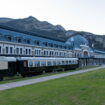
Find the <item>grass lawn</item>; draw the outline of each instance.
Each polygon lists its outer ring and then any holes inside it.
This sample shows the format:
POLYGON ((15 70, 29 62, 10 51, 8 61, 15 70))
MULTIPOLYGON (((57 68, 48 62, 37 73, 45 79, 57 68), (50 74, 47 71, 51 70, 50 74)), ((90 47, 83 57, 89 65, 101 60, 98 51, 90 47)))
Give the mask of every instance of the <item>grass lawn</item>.
POLYGON ((30 77, 22 78, 24 77, 20 76, 6 77, 5 76, 4 81, 0 81, 0 84, 8 83, 13 82, 25 80, 38 78, 41 77, 53 75, 57 74, 66 73, 72 71, 80 70, 94 68, 99 66, 85 66, 87 67, 82 67, 78 68, 75 70, 66 71, 54 72, 46 73, 42 75, 38 75, 30 77))
POLYGON ((2 91, 0 91, 0 105, 105 105, 105 69, 101 69, 99 70, 90 72, 76 75, 66 77, 58 79, 46 81, 46 82, 39 83, 31 85, 8 90, 2 91))

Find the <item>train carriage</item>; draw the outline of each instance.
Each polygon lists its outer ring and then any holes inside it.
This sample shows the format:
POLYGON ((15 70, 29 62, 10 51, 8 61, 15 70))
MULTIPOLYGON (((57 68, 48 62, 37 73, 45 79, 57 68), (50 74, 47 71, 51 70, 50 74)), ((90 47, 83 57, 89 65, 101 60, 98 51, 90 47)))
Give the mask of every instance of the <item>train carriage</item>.
POLYGON ((0 80, 3 80, 3 77, 6 76, 11 76, 15 75, 17 71, 16 70, 16 58, 14 57, 0 57, 0 80))
POLYGON ((31 74, 39 74, 45 72, 59 71, 63 70, 67 70, 74 69, 78 67, 78 59, 76 58, 60 58, 44 57, 21 57, 19 60, 18 58, 19 66, 17 66, 21 68, 19 69, 22 76, 25 76, 31 74))

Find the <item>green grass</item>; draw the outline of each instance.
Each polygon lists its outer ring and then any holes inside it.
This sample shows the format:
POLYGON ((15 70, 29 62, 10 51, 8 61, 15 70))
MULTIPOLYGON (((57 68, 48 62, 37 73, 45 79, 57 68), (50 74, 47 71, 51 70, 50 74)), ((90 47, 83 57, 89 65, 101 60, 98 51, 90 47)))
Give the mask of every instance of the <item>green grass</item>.
POLYGON ((2 91, 0 91, 0 105, 105 105, 105 69, 99 69, 101 70, 93 71, 86 73, 70 76, 58 79, 46 81, 46 82, 39 83, 31 85, 8 90, 2 91))
POLYGON ((66 71, 54 72, 46 73, 42 75, 35 75, 37 76, 22 78, 24 77, 20 76, 6 77, 5 76, 4 81, 0 81, 0 84, 8 83, 13 82, 25 80, 38 78, 41 77, 53 75, 57 74, 66 73, 72 71, 80 70, 94 68, 99 66, 85 66, 87 67, 82 67, 78 68, 75 70, 66 71))

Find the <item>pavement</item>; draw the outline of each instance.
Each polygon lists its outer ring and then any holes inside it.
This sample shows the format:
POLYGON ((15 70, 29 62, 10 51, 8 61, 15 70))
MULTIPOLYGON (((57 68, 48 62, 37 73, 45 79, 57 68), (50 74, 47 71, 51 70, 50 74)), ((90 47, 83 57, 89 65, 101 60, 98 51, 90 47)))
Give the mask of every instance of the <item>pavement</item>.
POLYGON ((19 87, 20 87, 24 86, 38 83, 50 80, 52 80, 64 77, 73 75, 83 73, 92 71, 102 69, 100 68, 105 68, 105 65, 102 65, 102 66, 94 68, 89 69, 81 70, 70 72, 59 74, 54 75, 50 76, 41 77, 36 79, 32 79, 20 81, 8 83, 2 84, 0 86, 0 91, 1 91, 14 88, 19 87))

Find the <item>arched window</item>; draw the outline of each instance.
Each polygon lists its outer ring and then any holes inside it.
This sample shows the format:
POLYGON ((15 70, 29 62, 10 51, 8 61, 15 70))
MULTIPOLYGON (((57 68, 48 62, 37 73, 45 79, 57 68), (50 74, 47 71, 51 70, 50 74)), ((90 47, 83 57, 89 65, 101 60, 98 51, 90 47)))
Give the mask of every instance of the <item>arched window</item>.
POLYGON ((84 57, 88 57, 88 52, 86 51, 84 51, 84 57))

